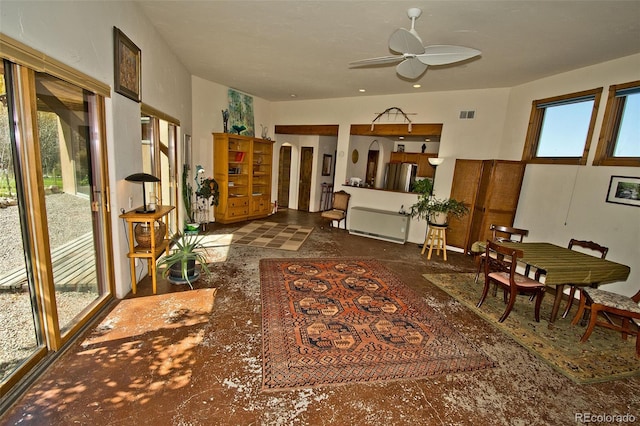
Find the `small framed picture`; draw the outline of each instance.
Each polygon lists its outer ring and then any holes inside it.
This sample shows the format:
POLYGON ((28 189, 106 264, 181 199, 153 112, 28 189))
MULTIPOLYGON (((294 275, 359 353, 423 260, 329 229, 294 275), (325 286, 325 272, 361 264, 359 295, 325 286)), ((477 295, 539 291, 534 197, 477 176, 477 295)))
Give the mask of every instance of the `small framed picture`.
POLYGON ((611 176, 606 202, 613 203, 640 207, 640 177, 611 176))
POLYGON ((118 93, 127 97, 137 102, 141 102, 141 50, 118 28, 114 27, 114 90, 118 93))
POLYGON ((322 172, 322 176, 330 176, 331 172, 332 164, 332 155, 326 154, 325 153, 323 157, 322 172))
POLYGON ((397 152, 404 152, 405 150, 405 145, 403 144, 398 144, 397 148, 397 152))

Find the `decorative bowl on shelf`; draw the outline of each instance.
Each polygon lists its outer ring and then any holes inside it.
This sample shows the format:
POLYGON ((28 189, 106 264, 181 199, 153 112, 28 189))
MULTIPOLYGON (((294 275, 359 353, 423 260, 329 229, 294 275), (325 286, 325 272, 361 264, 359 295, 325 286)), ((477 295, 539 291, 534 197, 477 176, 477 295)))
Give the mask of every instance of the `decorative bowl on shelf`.
MULTIPOLYGON (((137 243, 139 248, 151 248, 151 228, 149 223, 137 223, 134 230, 135 239, 137 243)), ((160 245, 164 239, 166 232, 166 224, 162 221, 154 221, 155 231, 155 245, 156 247, 160 245)))

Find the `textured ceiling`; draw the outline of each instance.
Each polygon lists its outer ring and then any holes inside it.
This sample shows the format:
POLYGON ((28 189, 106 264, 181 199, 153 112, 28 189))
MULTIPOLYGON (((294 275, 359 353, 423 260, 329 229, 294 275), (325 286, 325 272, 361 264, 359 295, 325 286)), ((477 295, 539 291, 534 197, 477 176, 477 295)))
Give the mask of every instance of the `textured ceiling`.
POLYGON ((359 89, 366 89, 365 95, 372 95, 509 87, 548 76, 640 52, 640 1, 514 1, 357 1, 341 0, 319 1, 216 1, 170 1, 136 1, 181 61, 193 75, 272 101, 291 100, 294 93, 297 99, 317 99, 360 96, 359 89), (411 7, 420 7, 424 12, 416 22, 416 29, 425 44, 450 44, 472 47, 482 51, 482 56, 457 65, 431 67, 416 81, 403 80, 395 72, 394 66, 349 69, 349 62, 361 59, 389 55, 388 38, 397 27, 411 28, 406 9, 411 7), (415 82, 422 85, 418 90, 412 87, 415 82))

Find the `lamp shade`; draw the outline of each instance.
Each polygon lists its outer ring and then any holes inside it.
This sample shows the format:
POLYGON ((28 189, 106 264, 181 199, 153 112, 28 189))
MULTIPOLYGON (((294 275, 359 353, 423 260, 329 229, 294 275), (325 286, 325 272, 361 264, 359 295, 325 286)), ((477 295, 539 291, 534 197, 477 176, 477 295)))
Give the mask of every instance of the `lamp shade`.
POLYGON ((437 166, 443 163, 444 159, 444 158, 431 157, 427 159, 432 166, 437 166))
POLYGON ((143 199, 143 204, 142 208, 136 210, 136 212, 141 213, 150 213, 155 212, 155 208, 147 208, 146 197, 145 182, 160 182, 160 179, 150 174, 144 173, 136 173, 130 175, 125 178, 126 181, 133 182, 138 182, 142 183, 143 199))
POLYGON ((125 178, 126 181, 133 182, 158 182, 161 180, 158 178, 150 174, 144 173, 136 173, 130 175, 125 178))

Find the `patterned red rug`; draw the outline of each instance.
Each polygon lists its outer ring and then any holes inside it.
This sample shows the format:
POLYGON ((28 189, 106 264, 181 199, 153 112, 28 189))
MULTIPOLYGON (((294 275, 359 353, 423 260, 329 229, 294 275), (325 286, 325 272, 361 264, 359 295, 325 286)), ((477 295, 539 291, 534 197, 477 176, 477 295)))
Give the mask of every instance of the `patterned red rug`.
POLYGON ((378 261, 370 259, 261 259, 260 266, 263 328, 263 390, 278 390, 334 384, 420 378, 492 367, 494 363, 451 327, 441 315, 436 312, 378 261))

